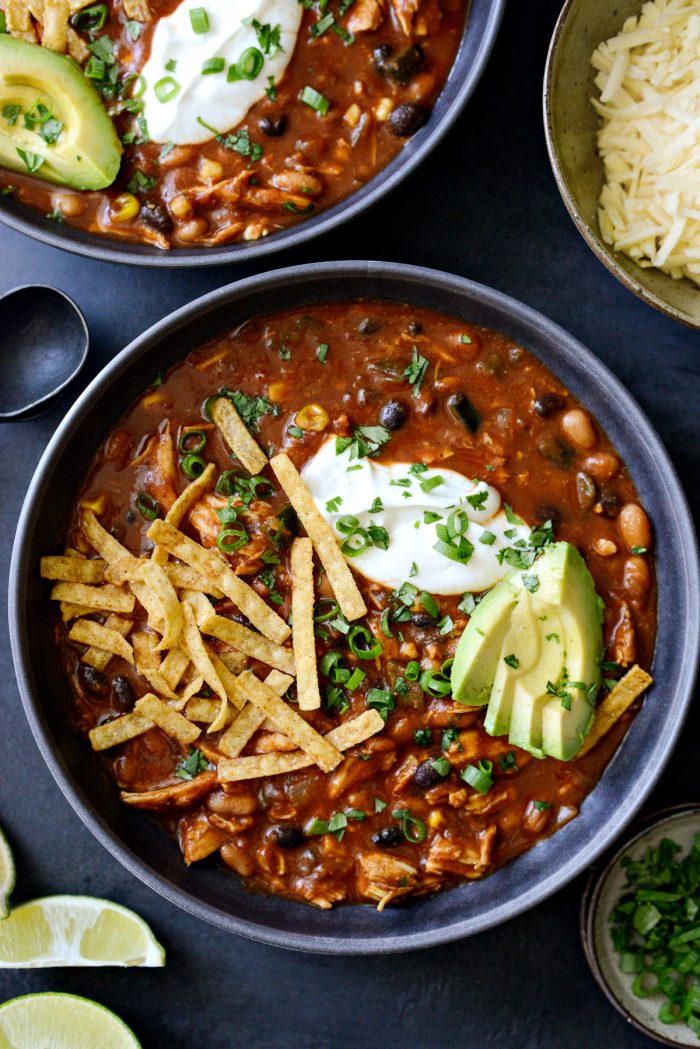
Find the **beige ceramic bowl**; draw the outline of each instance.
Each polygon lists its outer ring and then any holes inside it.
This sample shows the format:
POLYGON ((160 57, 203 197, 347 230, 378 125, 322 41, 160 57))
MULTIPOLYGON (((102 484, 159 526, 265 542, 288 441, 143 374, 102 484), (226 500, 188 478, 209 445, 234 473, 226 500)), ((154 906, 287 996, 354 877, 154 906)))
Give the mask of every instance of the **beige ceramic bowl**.
POLYGON ((590 58, 598 43, 618 33, 627 17, 640 13, 642 0, 567 0, 556 25, 548 55, 544 86, 544 116, 547 145, 556 181, 566 206, 581 234, 601 261, 626 287, 648 303, 668 315, 694 327, 700 328, 700 290, 689 279, 676 280, 655 268, 643 269, 625 255, 615 251, 602 240, 597 216, 597 204, 604 177, 603 166, 596 152, 596 134, 598 118, 590 102, 596 91, 590 58))

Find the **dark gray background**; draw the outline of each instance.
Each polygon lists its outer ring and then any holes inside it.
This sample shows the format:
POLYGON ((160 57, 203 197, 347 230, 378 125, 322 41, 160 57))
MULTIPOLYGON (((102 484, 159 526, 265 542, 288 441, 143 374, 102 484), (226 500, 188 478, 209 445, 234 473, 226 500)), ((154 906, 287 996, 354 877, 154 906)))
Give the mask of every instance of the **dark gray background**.
MULTIPOLYGON (((97 844, 69 807, 44 766, 24 718, 13 675, 3 603, 0 642, 0 815, 17 857, 19 882, 14 901, 56 892, 92 893, 132 906, 149 921, 169 952, 164 970, 62 970, 0 973, 0 1000, 38 990, 68 991, 93 997, 120 1012, 149 1049, 433 1049, 538 1049, 613 1049, 654 1045, 626 1025, 604 998, 589 973, 579 942, 578 913, 584 878, 507 925, 454 945, 394 958, 338 959, 291 954, 233 937, 187 916, 146 889, 97 844)), ((547 46, 559 8, 559 0, 511 0, 499 39, 483 81, 456 126, 431 159, 391 197, 360 220, 303 249, 268 258, 267 267, 315 260, 364 258, 403 261, 453 271, 512 294, 568 328, 606 362, 636 396, 665 440, 697 515, 700 504, 694 485, 700 436, 700 365, 698 335, 653 311, 624 290, 590 253, 566 214, 550 171, 542 133, 541 80, 547 46)), ((4 591, 13 534, 24 492, 47 441, 79 390, 117 351, 151 323, 200 294, 254 271, 243 267, 157 272, 97 263, 61 253, 4 229, 0 230, 0 294, 23 282, 50 282, 72 295, 87 315, 93 344, 86 371, 49 414, 28 423, 0 426, 0 564, 4 591)), ((698 798, 697 740, 700 717, 691 714, 681 742, 647 809, 698 798)))

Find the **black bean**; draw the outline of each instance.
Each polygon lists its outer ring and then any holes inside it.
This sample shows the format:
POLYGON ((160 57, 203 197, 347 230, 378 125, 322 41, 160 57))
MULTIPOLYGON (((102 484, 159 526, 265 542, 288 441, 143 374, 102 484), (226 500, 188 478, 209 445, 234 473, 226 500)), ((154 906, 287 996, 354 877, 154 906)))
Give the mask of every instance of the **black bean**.
POLYGON ((617 518, 620 512, 622 506, 622 502, 615 492, 608 488, 604 488, 601 493, 599 502, 604 516, 613 519, 617 518))
POLYGON ((284 133, 288 125, 288 118, 286 114, 281 113, 274 115, 269 115, 262 118, 259 122, 260 130, 269 137, 279 137, 284 133))
POLYGON ((172 231, 173 227, 173 222, 166 208, 163 204, 152 201, 146 201, 143 205, 140 212, 140 218, 143 223, 158 232, 166 234, 172 231))
POLYGON ((426 790, 442 782, 443 778, 435 768, 432 760, 428 759, 420 764, 414 773, 413 780, 415 786, 422 790, 426 790))
POLYGON ((135 691, 129 679, 123 676, 118 676, 112 679, 112 703, 115 708, 124 711, 128 711, 132 709, 135 703, 136 699, 135 691))
POLYGON ((423 330, 423 325, 417 322, 409 322, 406 327, 407 332, 412 335, 419 335, 423 330))
POLYGON ((404 86, 424 68, 424 58, 422 50, 419 45, 413 45, 396 55, 390 46, 383 44, 374 49, 373 55, 377 69, 380 73, 400 85, 404 86))
POLYGON ((545 504, 540 504, 535 511, 535 519, 537 524, 542 524, 550 520, 554 528, 558 527, 562 520, 562 513, 558 508, 545 504))
POLYGON ((125 519, 128 524, 133 524, 137 519, 137 514, 133 509, 129 509, 125 514, 125 519))
POLYGON ((535 412, 541 416, 545 417, 556 411, 561 410, 565 407, 565 403, 562 397, 554 393, 545 393, 534 398, 532 405, 535 412))
POLYGON ((368 335, 376 333, 379 329, 379 324, 374 320, 370 318, 364 318, 358 325, 357 331, 363 335, 368 335))
POLYGON ((79 663, 77 671, 77 677, 81 686, 91 693, 98 696, 106 695, 109 690, 110 685, 109 680, 102 672, 92 667, 87 664, 79 663))
POLYGON ((499 354, 495 353, 491 353, 477 363, 477 369, 484 374, 494 377, 499 377, 503 374, 505 369, 503 360, 499 354))
POLYGON ((576 487, 577 497, 580 508, 583 512, 590 510, 596 500, 597 492, 595 484, 592 478, 584 471, 579 471, 576 476, 576 487))
POLYGON ((413 625, 421 629, 427 629, 435 626, 435 619, 426 612, 416 612, 411 614, 411 620, 413 625))
POLYGON ((278 825, 271 828, 271 834, 275 841, 278 847, 287 849, 297 847, 305 841, 304 833, 300 827, 293 825, 278 825))
POLYGON ((426 108, 416 103, 403 103, 393 110, 387 122, 390 132, 398 137, 407 137, 411 136, 421 129, 428 120, 429 113, 426 108))
POLYGON ((400 429, 405 422, 408 416, 408 411, 405 405, 401 401, 393 400, 386 403, 381 409, 379 413, 379 422, 387 429, 393 431, 400 429))
POLYGON ((391 847, 399 845, 405 840, 401 828, 397 826, 386 826, 374 834, 371 839, 374 844, 380 847, 391 847))
POLYGON ((573 448, 565 442, 551 434, 546 434, 539 440, 537 445, 538 449, 545 459, 546 459, 558 468, 564 470, 568 470, 571 466, 576 454, 573 448))
POLYGON ((448 408, 453 416, 472 434, 477 432, 481 423, 481 415, 463 392, 458 392, 450 396, 447 401, 448 408))

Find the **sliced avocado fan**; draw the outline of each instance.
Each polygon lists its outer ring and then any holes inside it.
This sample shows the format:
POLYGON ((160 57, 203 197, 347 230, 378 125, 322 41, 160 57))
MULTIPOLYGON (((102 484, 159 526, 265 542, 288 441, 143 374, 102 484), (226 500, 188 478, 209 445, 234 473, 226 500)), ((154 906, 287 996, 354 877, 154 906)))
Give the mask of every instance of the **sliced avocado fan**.
POLYGON ((477 605, 458 644, 452 671, 453 699, 458 703, 488 706, 484 726, 491 735, 508 735, 510 742, 540 758, 548 756, 567 761, 575 755, 591 725, 601 677, 603 604, 596 592, 594 582, 579 552, 568 543, 560 542, 546 547, 527 574, 515 568, 477 605))
POLYGON ((119 170, 122 148, 113 125, 94 86, 89 82, 73 59, 20 39, 2 33, 0 37, 0 166, 79 190, 97 190, 111 185, 119 170))

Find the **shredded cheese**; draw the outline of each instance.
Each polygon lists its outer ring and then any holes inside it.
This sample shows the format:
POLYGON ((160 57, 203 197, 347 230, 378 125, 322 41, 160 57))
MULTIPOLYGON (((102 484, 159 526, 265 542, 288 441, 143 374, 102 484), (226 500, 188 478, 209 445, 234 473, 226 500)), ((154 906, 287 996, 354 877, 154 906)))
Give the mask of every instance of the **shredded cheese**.
POLYGON ((605 168, 605 182, 599 200, 599 224, 604 241, 645 267, 657 267, 677 279, 686 277, 700 285, 700 0, 651 0, 643 5, 640 16, 627 18, 619 34, 600 44, 591 57, 596 74, 595 83, 600 95, 591 101, 602 121, 598 134, 598 150, 605 168))

